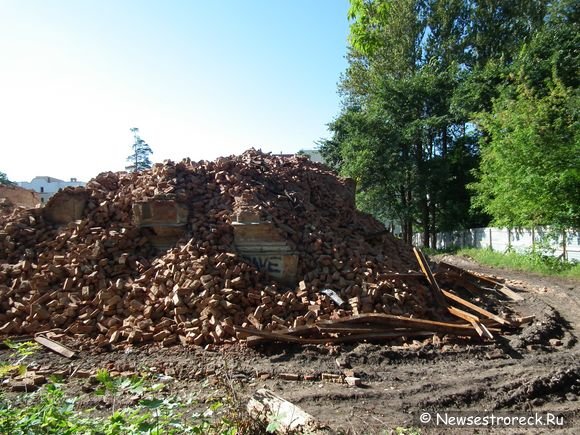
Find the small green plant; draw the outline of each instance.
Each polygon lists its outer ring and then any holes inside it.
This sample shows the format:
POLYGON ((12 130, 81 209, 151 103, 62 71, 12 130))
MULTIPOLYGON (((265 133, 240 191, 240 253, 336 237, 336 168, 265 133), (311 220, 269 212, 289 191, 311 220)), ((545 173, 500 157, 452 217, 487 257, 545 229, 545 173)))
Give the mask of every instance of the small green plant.
POLYGON ((280 429, 281 421, 280 422, 281 416, 277 415, 269 415, 268 418, 268 424, 266 428, 266 432, 269 433, 275 433, 280 429))
POLYGON ((99 384, 95 394, 112 398, 111 414, 103 416, 101 411, 95 415, 95 409, 81 410, 75 408, 76 400, 67 396, 62 383, 53 381, 36 392, 14 398, 8 400, 0 394, 0 433, 23 434, 146 434, 152 435, 171 434, 214 434, 233 435, 241 433, 263 433, 263 428, 256 430, 257 423, 251 421, 229 402, 230 395, 226 394, 225 401, 212 400, 205 405, 197 402, 193 396, 182 398, 162 396, 163 384, 150 384, 145 377, 118 377, 103 369, 97 371, 96 379, 99 384), (117 407, 118 399, 125 394, 142 396, 136 406, 117 407), (192 412, 192 408, 199 409, 201 404, 201 411, 192 412))
POLYGON ((28 341, 24 342, 15 342, 9 339, 2 341, 9 348, 13 350, 9 357, 9 361, 4 361, 0 362, 0 379, 1 379, 15 372, 23 376, 27 371, 28 365, 24 363, 27 358, 35 353, 40 347, 37 343, 28 341))
POLYGON ((75 399, 65 397, 59 384, 47 384, 38 397, 31 395, 21 402, 8 401, 0 397, 0 433, 21 434, 34 434, 38 433, 49 434, 72 434, 81 433, 87 429, 87 425, 80 420, 76 419, 73 412, 75 399), (35 404, 33 399, 37 399, 35 404))
POLYGON ((117 397, 125 392, 130 392, 134 394, 142 394, 144 390, 144 384, 145 378, 136 376, 128 377, 113 377, 107 369, 98 369, 96 375, 96 380, 101 383, 95 392, 96 394, 106 396, 108 393, 113 399, 112 410, 115 412, 117 397))
POLYGON ((39 343, 29 341, 21 342, 14 342, 8 339, 3 342, 6 346, 15 351, 11 356, 18 356, 23 360, 27 357, 32 355, 38 351, 40 347, 39 343))

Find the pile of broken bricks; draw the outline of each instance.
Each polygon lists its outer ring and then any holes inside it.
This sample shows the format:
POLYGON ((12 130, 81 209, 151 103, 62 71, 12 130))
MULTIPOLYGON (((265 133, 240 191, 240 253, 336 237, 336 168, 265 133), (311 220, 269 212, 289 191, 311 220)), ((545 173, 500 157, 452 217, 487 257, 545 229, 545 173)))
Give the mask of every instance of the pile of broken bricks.
MULTIPOLYGON (((393 342, 436 334, 490 337, 519 324, 512 314, 502 317, 461 298, 458 291, 440 290, 423 256, 387 232, 379 221, 355 209, 353 182, 338 177, 328 168, 302 157, 283 158, 250 150, 241 155, 221 158, 213 162, 166 162, 141 173, 102 173, 82 188, 69 188, 56 194, 43 209, 18 211, 0 225, 0 337, 29 336, 66 336, 86 347, 114 348, 151 343, 162 345, 218 345, 242 341, 251 345, 270 340, 300 343, 332 343, 369 340, 393 342), (276 254, 259 251, 265 246, 278 250, 276 254)), ((445 277, 452 283, 470 282, 468 290, 481 289, 476 299, 485 299, 486 288, 454 271, 447 270, 445 277)))

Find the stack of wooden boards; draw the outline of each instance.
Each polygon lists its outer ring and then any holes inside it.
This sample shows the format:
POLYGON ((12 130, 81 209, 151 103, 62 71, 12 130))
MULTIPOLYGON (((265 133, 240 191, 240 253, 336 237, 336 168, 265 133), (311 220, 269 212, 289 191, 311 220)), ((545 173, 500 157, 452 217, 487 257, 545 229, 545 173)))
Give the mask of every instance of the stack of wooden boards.
POLYGON ((102 173, 82 188, 67 189, 54 196, 44 209, 23 210, 0 222, 0 336, 11 336, 44 332, 63 333, 98 346, 121 346, 151 342, 167 346, 177 343, 198 345, 231 343, 256 334, 279 334, 291 330, 326 329, 329 338, 347 337, 330 329, 349 326, 364 330, 370 322, 396 328, 389 333, 437 332, 434 325, 419 324, 416 319, 434 319, 449 333, 470 336, 474 328, 490 336, 498 324, 502 326, 509 324, 444 304, 451 296, 433 290, 434 284, 420 274, 411 248, 387 233, 381 223, 355 209, 353 183, 335 176, 329 169, 302 157, 283 158, 250 150, 241 155, 218 159, 214 162, 166 162, 142 173, 102 173), (232 224, 237 213, 236 198, 252 196, 254 211, 262 220, 273 223, 284 240, 297 252, 299 282, 294 286, 279 285, 238 255, 233 244, 232 224), (137 201, 173 201, 186 207, 189 215, 184 236, 173 248, 160 252, 151 244, 146 229, 133 222, 132 207, 137 201), (344 303, 340 304, 322 291, 331 289, 344 303), (464 320, 459 324, 447 324, 457 314, 464 320))

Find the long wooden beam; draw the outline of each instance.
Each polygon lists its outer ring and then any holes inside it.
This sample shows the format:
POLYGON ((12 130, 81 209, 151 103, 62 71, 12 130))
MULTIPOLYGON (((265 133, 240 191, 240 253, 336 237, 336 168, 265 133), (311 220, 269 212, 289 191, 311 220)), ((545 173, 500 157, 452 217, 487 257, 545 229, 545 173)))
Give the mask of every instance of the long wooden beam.
POLYGON ((464 269, 458 267, 444 262, 440 262, 439 265, 444 268, 458 273, 462 276, 465 275, 477 281, 486 283, 491 286, 496 290, 500 292, 511 299, 515 301, 522 301, 524 298, 520 295, 509 288, 507 286, 488 277, 477 275, 464 269))
POLYGON ((506 320, 478 306, 470 302, 465 300, 458 296, 452 293, 442 289, 442 293, 449 299, 454 301, 474 311, 478 312, 478 313, 503 325, 510 325, 509 321, 506 320))
POLYGON ((478 317, 470 313, 468 313, 455 307, 449 306, 448 308, 449 312, 457 317, 469 322, 475 330, 481 337, 485 337, 490 339, 494 338, 488 329, 488 328, 483 325, 480 321, 478 317))
MULTIPOLYGON (((309 338, 299 337, 271 332, 255 330, 251 328, 247 328, 235 326, 235 331, 251 335, 245 340, 248 345, 256 344, 262 342, 266 339, 270 341, 286 342, 302 344, 321 344, 334 343, 357 342, 367 340, 388 340, 396 338, 405 337, 431 336, 436 333, 432 331, 398 330, 394 332, 387 332, 383 331, 370 333, 343 335, 335 337, 309 338)), ((466 333, 464 335, 468 336, 473 334, 466 333)))
POLYGON ((418 262, 421 269, 429 282, 435 299, 441 307, 446 307, 447 305, 446 301, 436 280, 430 268, 428 263, 420 249, 413 247, 413 250, 418 262))
POLYGON ((475 321, 479 322, 480 320, 476 315, 469 313, 455 307, 449 305, 448 309, 449 313, 463 320, 465 320, 469 322, 475 321))
POLYGON ((410 318, 388 314, 376 313, 369 313, 356 315, 350 317, 332 320, 325 320, 317 322, 317 327, 334 326, 340 324, 351 324, 372 323, 384 325, 391 327, 407 328, 421 330, 432 330, 437 332, 454 334, 459 335, 470 334, 472 329, 470 324, 459 324, 435 321, 424 319, 410 318))

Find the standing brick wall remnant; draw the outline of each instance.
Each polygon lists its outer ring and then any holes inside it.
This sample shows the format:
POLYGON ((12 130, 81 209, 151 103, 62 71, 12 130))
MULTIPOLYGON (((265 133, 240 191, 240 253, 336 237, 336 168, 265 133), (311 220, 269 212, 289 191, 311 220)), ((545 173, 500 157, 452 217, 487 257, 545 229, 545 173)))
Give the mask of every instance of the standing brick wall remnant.
POLYGON ((19 206, 27 208, 33 208, 37 207, 40 203, 40 198, 38 194, 33 191, 16 186, 0 185, 0 198, 4 198, 8 200, 11 204, 15 206, 19 206))

